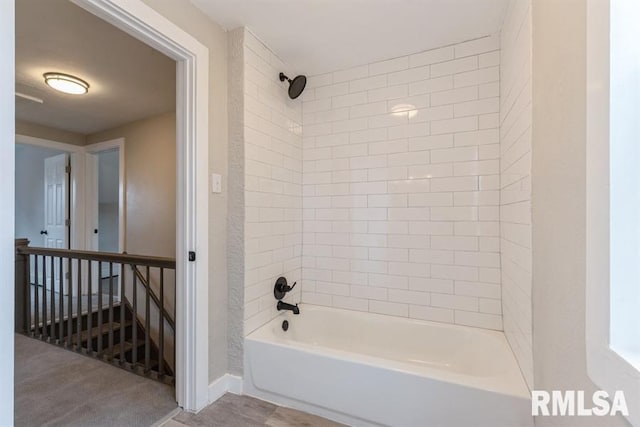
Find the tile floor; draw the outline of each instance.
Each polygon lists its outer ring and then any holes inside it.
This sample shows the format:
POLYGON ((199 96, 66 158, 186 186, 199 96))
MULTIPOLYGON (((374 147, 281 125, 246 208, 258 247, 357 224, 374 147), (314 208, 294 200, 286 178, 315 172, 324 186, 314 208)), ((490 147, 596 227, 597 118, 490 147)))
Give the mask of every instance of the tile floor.
POLYGON ((260 426, 281 427, 337 427, 343 425, 317 416, 286 408, 246 396, 239 396, 231 394, 226 394, 217 401, 197 414, 181 412, 163 424, 164 427, 206 426, 213 427, 256 427, 260 426))

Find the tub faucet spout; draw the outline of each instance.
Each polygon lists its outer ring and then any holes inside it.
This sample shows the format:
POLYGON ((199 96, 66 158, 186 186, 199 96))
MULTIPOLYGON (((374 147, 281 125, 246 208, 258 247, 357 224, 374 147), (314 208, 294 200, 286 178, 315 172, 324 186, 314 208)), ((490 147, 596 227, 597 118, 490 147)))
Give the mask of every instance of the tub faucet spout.
POLYGON ((295 305, 290 304, 280 301, 278 301, 277 306, 277 310, 279 311, 284 310, 288 310, 292 311, 294 315, 298 315, 300 313, 299 308, 297 304, 295 305))

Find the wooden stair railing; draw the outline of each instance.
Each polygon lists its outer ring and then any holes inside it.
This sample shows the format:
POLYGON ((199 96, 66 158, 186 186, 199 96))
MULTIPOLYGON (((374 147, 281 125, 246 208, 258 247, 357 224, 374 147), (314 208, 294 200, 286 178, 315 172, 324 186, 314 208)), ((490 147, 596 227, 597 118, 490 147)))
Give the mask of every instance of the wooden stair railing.
MULTIPOLYGON (((140 271, 137 265, 131 264, 130 266, 134 275, 133 284, 133 288, 137 289, 137 282, 139 281, 145 291, 146 298, 147 296, 145 321, 148 322, 150 318, 149 306, 149 297, 154 304, 156 308, 161 314, 158 331, 158 350, 160 354, 164 354, 164 339, 165 335, 164 324, 166 320, 172 331, 171 335, 174 339, 175 345, 175 325, 174 316, 167 310, 165 305, 164 278, 163 269, 160 270, 159 283, 159 290, 160 296, 157 296, 151 285, 150 267, 146 265, 146 278, 140 271)), ((175 305, 176 298, 174 285, 173 301, 175 305)), ((136 292, 134 289, 133 296, 135 302, 136 292)), ((163 370, 162 364, 159 370, 163 370)), ((148 323, 146 328, 149 329, 148 323)), ((146 336, 147 340, 150 337, 146 336)))
POLYGON ((174 316, 165 308, 165 274, 175 274, 175 259, 112 253, 29 247, 27 240, 16 240, 16 331, 44 341, 112 364, 135 373, 174 385, 173 370, 165 350, 172 349, 169 359, 175 360, 175 334, 168 337, 173 341, 168 348, 165 342, 164 323, 166 322, 175 330, 174 316), (159 273, 159 296, 155 295, 149 284, 151 271, 159 273), (146 279, 142 285, 142 295, 138 295, 138 281, 144 278, 138 267, 146 271, 146 279), (109 276, 104 280, 101 276, 103 264, 108 265, 109 276), (133 274, 130 282, 126 273, 127 265, 141 275, 133 274), (116 276, 114 266, 119 266, 116 276), (152 304, 157 312, 152 314, 152 304))
MULTIPOLYGON (((175 322, 172 315, 166 308, 164 304, 164 299, 157 296, 150 283, 135 265, 130 265, 133 271, 140 283, 146 290, 149 294, 152 300, 155 304, 157 308, 162 310, 166 321, 171 327, 175 332, 175 322)), ((165 288, 162 285, 161 288, 165 288)))

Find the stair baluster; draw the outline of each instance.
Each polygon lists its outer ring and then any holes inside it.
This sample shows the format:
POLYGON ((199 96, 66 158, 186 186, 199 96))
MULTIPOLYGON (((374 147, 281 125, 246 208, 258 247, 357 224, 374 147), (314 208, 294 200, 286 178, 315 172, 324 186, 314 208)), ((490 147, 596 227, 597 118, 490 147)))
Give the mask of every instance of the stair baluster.
MULTIPOLYGON (((103 310, 101 309, 103 306, 103 281, 102 276, 103 266, 101 260, 98 264, 99 268, 98 295, 98 318, 99 336, 102 337, 103 335, 103 310)), ((102 339, 97 339, 97 349, 98 357, 102 357, 103 353, 103 344, 102 339)), ((112 321, 110 318, 110 323, 112 321)))
MULTIPOLYGON (((120 318, 121 324, 125 322, 125 316, 126 318, 125 309, 125 305, 122 301, 124 300, 124 290, 123 279, 124 281, 123 271, 124 265, 119 263, 119 277, 121 285, 119 291, 120 301, 121 299, 120 310, 120 318)), ((125 328, 121 325, 119 333, 119 342, 125 342, 125 328)), ((125 362, 124 346, 122 346, 120 350, 120 363, 122 366, 125 362)), ((110 275, 113 277, 113 274, 110 275)), ((135 313, 135 311, 132 312, 135 313)))
POLYGON ((64 284, 63 275, 63 259, 61 256, 59 259, 58 272, 59 294, 58 323, 59 329, 58 344, 62 346, 64 339, 64 295, 63 288, 64 284))
POLYGON ((68 349, 72 349, 73 325, 73 301, 72 297, 73 293, 73 259, 68 256, 68 270, 69 274, 68 276, 67 297, 68 303, 67 312, 67 340, 66 344, 68 349))
POLYGON ((34 309, 35 324, 34 326, 33 333, 35 337, 39 337, 38 328, 39 330, 39 319, 40 315, 39 311, 39 268, 38 257, 37 254, 34 258, 35 266, 35 281, 36 285, 34 291, 34 298, 35 302, 34 309))
MULTIPOLYGON (((109 322, 109 330, 108 337, 110 360, 113 361, 114 357, 114 333, 113 329, 114 317, 113 306, 114 302, 113 287, 113 265, 110 261, 109 266, 109 271, 110 275, 109 282, 109 306, 108 310, 109 322)), ((122 350, 123 346, 121 342, 121 362, 123 359, 122 350)), ((124 319, 120 319, 121 322, 124 319)))
POLYGON ((42 280, 43 284, 42 301, 42 322, 41 335, 43 340, 48 341, 47 318, 47 278, 46 280, 47 274, 46 258, 44 255, 42 258, 43 275, 42 280))
POLYGON ((50 338, 51 342, 56 343, 55 318, 55 297, 54 293, 55 287, 55 278, 54 257, 50 257, 50 273, 51 277, 50 284, 50 292, 49 290, 50 295, 51 307, 50 315, 51 319, 50 324, 50 338))

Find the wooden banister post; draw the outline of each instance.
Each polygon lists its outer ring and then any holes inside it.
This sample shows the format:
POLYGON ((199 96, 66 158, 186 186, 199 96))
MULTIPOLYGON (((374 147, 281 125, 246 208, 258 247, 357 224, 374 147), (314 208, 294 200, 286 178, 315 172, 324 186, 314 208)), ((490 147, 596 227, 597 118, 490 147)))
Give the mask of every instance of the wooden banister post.
POLYGON ((30 277, 30 273, 28 270, 28 259, 29 255, 19 253, 17 248, 29 246, 29 240, 25 238, 15 239, 15 294, 15 322, 14 326, 15 332, 26 333, 27 319, 25 318, 27 311, 27 304, 30 304, 27 300, 27 288, 29 285, 30 277))

